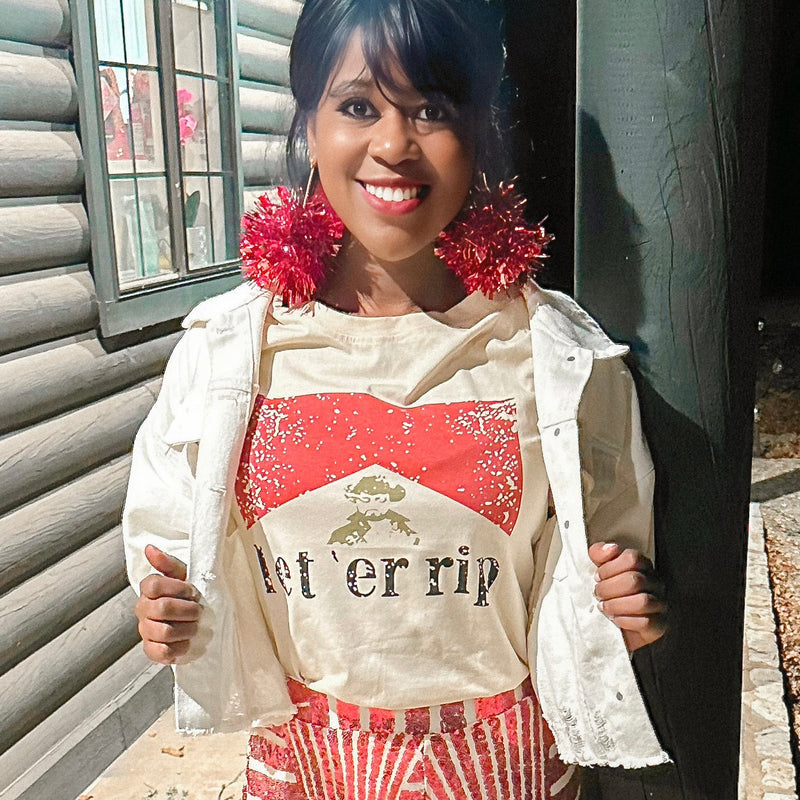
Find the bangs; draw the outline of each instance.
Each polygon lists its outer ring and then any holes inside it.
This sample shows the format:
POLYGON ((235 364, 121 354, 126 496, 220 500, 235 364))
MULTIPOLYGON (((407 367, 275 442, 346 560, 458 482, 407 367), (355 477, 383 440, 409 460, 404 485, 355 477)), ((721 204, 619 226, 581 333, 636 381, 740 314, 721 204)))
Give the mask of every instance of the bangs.
MULTIPOLYGON (((480 80, 474 60, 468 56, 476 52, 474 47, 466 46, 465 37, 474 38, 473 30, 465 29, 462 21, 454 15, 447 15, 451 19, 441 19, 448 9, 437 3, 437 21, 425 19, 423 6, 398 0, 380 12, 374 11, 358 26, 362 33, 362 48, 366 64, 379 87, 397 93, 402 87, 398 85, 398 69, 422 96, 444 96, 458 107, 473 105, 481 94, 477 83, 487 84, 486 79, 480 80)), ((494 75, 487 83, 494 83, 494 75)), ((374 9, 377 4, 370 4, 374 9)))

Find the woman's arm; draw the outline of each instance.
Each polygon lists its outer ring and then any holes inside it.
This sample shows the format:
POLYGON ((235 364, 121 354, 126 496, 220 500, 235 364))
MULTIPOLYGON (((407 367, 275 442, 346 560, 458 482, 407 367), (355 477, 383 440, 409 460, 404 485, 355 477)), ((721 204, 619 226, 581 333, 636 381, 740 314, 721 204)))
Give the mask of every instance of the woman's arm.
POLYGON ((629 372, 619 358, 596 362, 581 405, 582 460, 590 558, 597 567, 595 592, 599 607, 622 631, 627 648, 631 652, 660 638, 666 630, 666 605, 663 585, 654 571, 653 504, 654 473, 647 445, 642 432, 635 389, 629 372))
POLYGON ((194 491, 194 478, 190 456, 191 440, 199 435, 204 387, 206 359, 202 329, 190 329, 178 343, 167 366, 158 399, 138 432, 134 446, 131 472, 122 523, 129 580, 139 596, 135 609, 146 655, 158 663, 175 663, 186 656, 200 616, 199 592, 185 580, 194 491))

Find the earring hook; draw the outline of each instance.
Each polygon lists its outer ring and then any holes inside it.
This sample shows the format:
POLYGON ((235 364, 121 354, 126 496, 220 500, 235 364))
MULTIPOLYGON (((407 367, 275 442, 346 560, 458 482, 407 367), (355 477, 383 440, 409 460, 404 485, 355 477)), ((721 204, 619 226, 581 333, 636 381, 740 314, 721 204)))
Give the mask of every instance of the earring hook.
POLYGON ((311 190, 318 171, 316 159, 311 162, 309 176, 303 198, 302 205, 304 208, 307 204, 311 194, 311 190))

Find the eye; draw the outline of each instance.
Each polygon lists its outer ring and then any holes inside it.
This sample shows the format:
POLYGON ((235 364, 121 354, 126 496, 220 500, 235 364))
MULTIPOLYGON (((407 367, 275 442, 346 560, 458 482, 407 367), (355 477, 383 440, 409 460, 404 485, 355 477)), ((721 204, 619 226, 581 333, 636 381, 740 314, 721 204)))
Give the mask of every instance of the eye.
POLYGON ((339 106, 338 110, 345 115, 354 118, 361 119, 371 118, 377 114, 371 104, 366 99, 360 98, 353 98, 344 102, 339 106))
POLYGON ((417 117, 422 121, 429 122, 449 122, 453 120, 455 116, 455 109, 447 102, 442 101, 440 102, 431 102, 427 103, 420 108, 417 113, 417 117))

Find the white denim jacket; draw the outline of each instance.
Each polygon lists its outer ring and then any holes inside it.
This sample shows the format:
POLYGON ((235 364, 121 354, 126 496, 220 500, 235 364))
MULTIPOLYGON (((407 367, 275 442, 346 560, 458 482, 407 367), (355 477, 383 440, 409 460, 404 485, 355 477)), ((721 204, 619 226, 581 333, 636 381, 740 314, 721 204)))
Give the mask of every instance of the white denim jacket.
MULTIPOLYGON (((620 631, 597 608, 587 542, 611 540, 653 556, 652 511, 653 468, 642 433, 632 378, 621 360, 628 348, 611 342, 592 319, 567 296, 534 287, 525 291, 530 317, 535 390, 544 459, 559 524, 550 540, 537 543, 538 583, 530 604, 529 667, 542 709, 553 732, 561 758, 566 762, 636 768, 667 762, 644 705, 620 631)), ((284 673, 264 628, 241 542, 231 512, 238 461, 258 388, 259 364, 265 321, 272 299, 270 293, 248 284, 201 304, 183 321, 187 331, 169 360, 159 398, 137 435, 123 525, 129 577, 134 588, 152 570, 143 555, 144 547, 151 543, 188 563, 188 579, 201 591, 203 611, 188 663, 175 667, 177 727, 191 733, 245 729, 286 723, 295 711, 287 692, 284 673)))

